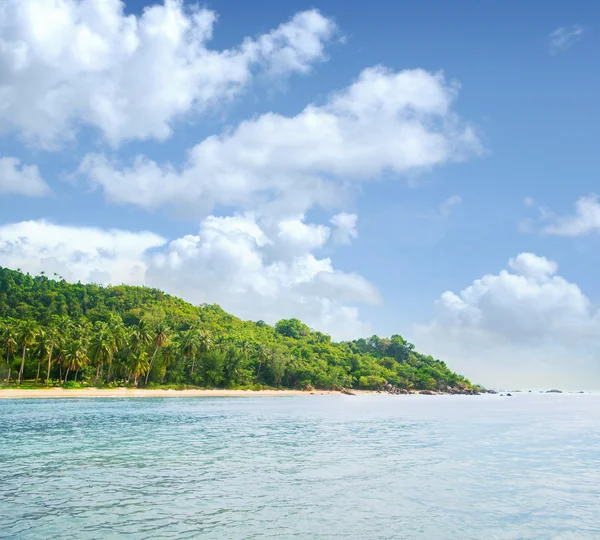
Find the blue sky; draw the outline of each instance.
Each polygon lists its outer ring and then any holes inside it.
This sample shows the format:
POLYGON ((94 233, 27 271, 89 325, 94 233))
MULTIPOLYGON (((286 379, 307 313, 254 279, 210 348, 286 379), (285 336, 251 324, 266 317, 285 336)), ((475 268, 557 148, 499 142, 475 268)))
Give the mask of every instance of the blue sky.
POLYGON ((600 9, 596 2, 369 2, 211 2, 198 6, 192 3, 106 0, 9 0, 0 12, 0 247, 0 264, 34 272, 57 272, 71 280, 144 284, 159 287, 196 303, 215 302, 245 318, 274 320, 295 315, 339 338, 398 333, 486 384, 600 384, 599 250, 600 206, 592 195, 599 190, 597 161, 600 85, 598 24, 600 9))

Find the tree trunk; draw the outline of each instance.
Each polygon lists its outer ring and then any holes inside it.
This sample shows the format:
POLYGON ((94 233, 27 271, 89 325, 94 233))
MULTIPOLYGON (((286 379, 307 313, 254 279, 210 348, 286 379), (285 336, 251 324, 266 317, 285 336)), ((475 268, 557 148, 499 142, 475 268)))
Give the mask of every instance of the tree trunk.
POLYGON ((192 375, 194 374, 195 364, 195 355, 192 360, 191 376, 192 375))
POLYGON ((110 381, 110 379, 111 371, 112 361, 110 360, 108 364, 107 381, 107 385, 110 381))
POLYGON ((7 379, 6 378, 7 386, 10 382, 10 374, 11 370, 10 357, 8 350, 7 352, 6 361, 8 370, 7 379))
POLYGON ((36 381, 35 379, 36 384, 37 384, 39 377, 40 368, 41 364, 41 358, 39 358, 38 361, 36 377, 36 381))
POLYGON ((134 385, 137 389, 138 383, 138 375, 136 374, 134 378, 134 385))
POLYGON ((99 379, 100 365, 102 364, 98 363, 96 373, 95 380, 95 382, 96 384, 99 379))
POLYGON ((65 384, 68 380, 68 376, 70 369, 68 366, 66 372, 64 379, 64 382, 65 384))
POLYGON ((147 385, 149 375, 152 369, 154 360, 158 350, 158 346, 155 346, 155 347, 148 370, 146 376, 145 381, 145 385, 147 385))
POLYGON ((22 360, 18 376, 18 383, 20 384, 22 379, 23 371, 24 371, 25 357, 26 345, 23 345, 22 352, 22 360))
POLYGON ((53 349, 53 345, 52 345, 49 352, 48 361, 47 371, 46 384, 47 388, 49 385, 49 376, 50 372, 52 355, 53 349))
POLYGON ((78 371, 80 370, 76 370, 74 381, 77 382, 78 371))

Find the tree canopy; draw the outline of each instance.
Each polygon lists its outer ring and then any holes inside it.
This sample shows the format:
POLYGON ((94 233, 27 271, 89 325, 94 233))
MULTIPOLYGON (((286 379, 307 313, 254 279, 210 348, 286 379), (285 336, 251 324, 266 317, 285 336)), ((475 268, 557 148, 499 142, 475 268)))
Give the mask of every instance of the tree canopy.
POLYGON ((120 285, 104 287, 95 284, 69 283, 59 277, 35 276, 0 267, 0 373, 7 383, 35 379, 46 384, 135 385, 162 385, 212 387, 268 387, 336 389, 341 388, 379 389, 389 383, 399 388, 429 390, 473 387, 468 380, 450 370, 444 362, 419 353, 398 334, 384 339, 377 336, 345 342, 333 342, 329 335, 311 329, 296 318, 282 320, 271 326, 262 321, 244 321, 226 312, 217 305, 196 306, 152 288, 120 285))

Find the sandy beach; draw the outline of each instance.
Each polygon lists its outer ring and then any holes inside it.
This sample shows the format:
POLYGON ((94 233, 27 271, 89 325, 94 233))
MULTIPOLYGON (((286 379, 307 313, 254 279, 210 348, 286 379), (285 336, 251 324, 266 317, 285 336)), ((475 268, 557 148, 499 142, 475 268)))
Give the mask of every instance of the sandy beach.
POLYGON ((47 388, 49 389, 0 389, 0 399, 58 398, 108 398, 157 397, 252 397, 265 396, 269 397, 276 396, 280 397, 293 396, 339 394, 341 392, 317 390, 313 392, 296 390, 262 390, 258 391, 242 390, 226 390, 218 389, 208 390, 196 389, 178 390, 117 388, 111 389, 86 388, 80 389, 47 388))

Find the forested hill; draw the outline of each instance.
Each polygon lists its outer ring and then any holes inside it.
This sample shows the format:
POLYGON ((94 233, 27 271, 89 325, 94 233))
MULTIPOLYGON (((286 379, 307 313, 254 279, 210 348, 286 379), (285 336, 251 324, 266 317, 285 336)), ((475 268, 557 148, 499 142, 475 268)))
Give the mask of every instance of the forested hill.
POLYGON ((470 382, 448 369, 445 363, 419 353, 398 334, 386 339, 375 336, 350 342, 332 342, 328 335, 312 330, 296 319, 282 320, 273 327, 262 322, 243 321, 225 312, 217 305, 195 306, 157 290, 145 287, 72 284, 42 275, 34 277, 20 272, 0 267, 0 375, 11 382, 35 379, 47 384, 82 384, 148 386, 164 384, 180 386, 225 387, 350 388, 378 389, 389 383, 399 388, 409 389, 442 390, 472 388, 470 382))

